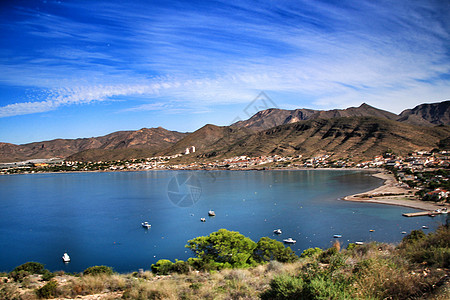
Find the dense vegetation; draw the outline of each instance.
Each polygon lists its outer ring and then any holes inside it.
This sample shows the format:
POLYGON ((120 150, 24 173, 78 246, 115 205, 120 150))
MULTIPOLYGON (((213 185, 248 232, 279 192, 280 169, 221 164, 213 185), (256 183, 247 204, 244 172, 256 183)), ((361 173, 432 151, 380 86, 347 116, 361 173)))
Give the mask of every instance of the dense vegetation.
POLYGON ((268 238, 263 238, 257 243, 239 233, 222 229, 207 236, 190 240, 186 246, 193 251, 195 257, 186 262, 162 260, 151 266, 154 273, 140 271, 130 274, 113 274, 112 269, 104 266, 91 267, 76 276, 55 272, 53 278, 43 282, 43 277, 47 272, 42 264, 31 262, 18 267, 8 274, 5 273, 0 285, 0 299, 29 299, 63 297, 68 298, 99 293, 95 299, 188 299, 420 299, 447 299, 450 292, 449 272, 450 262, 450 229, 447 225, 439 227, 435 233, 426 234, 421 231, 413 231, 397 246, 374 242, 363 245, 350 244, 346 249, 341 249, 338 242, 328 249, 311 248, 304 251, 300 258, 282 244, 268 238), (24 276, 16 276, 24 272, 28 273, 24 276))

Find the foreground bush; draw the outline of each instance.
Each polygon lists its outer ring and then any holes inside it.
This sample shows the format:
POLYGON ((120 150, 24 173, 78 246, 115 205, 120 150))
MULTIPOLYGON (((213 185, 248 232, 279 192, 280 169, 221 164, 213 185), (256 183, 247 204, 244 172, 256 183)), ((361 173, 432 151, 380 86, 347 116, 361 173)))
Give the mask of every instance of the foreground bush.
POLYGON ((421 231, 413 231, 403 239, 402 243, 399 245, 400 253, 411 261, 415 263, 425 264, 429 266, 444 268, 450 268, 450 230, 449 225, 442 225, 434 232, 430 232, 427 236, 421 231))
POLYGON ((111 275, 114 273, 112 268, 103 265, 101 266, 96 266, 90 267, 85 270, 84 269, 83 275, 92 275, 94 276, 102 274, 111 275))
POLYGON ((57 283, 53 281, 48 282, 48 283, 37 290, 36 293, 39 298, 42 298, 47 299, 52 298, 56 296, 57 287, 57 283))
POLYGON ((261 295, 261 299, 265 300, 292 299, 303 299, 303 289, 305 285, 302 279, 297 277, 286 275, 281 275, 276 277, 271 281, 270 285, 270 289, 269 289, 261 295))
POLYGON ((21 282, 24 278, 28 276, 28 275, 37 274, 43 275, 42 280, 47 281, 54 277, 53 273, 52 273, 46 269, 45 268, 43 264, 35 262, 27 262, 17 267, 12 271, 9 274, 9 278, 11 278, 16 281, 21 282))
POLYGON ((13 271, 13 272, 17 272, 24 271, 28 272, 31 274, 43 274, 45 269, 44 265, 40 263, 34 262, 28 262, 16 267, 13 271))
POLYGON ((421 231, 414 231, 405 237, 397 249, 390 245, 375 243, 351 247, 341 252, 338 244, 324 251, 313 249, 305 250, 301 257, 309 257, 309 262, 304 265, 297 275, 284 275, 273 278, 267 291, 261 294, 261 299, 413 299, 422 297, 432 292, 444 282, 447 276, 443 268, 447 268, 450 263, 450 230, 448 226, 440 226, 436 232, 426 235, 421 231))

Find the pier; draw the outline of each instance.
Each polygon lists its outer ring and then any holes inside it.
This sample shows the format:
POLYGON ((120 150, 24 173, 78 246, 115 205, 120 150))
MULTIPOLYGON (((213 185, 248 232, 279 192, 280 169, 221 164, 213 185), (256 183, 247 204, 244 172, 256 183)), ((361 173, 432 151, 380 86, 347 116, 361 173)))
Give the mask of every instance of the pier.
MULTIPOLYGON (((441 211, 421 211, 423 212, 406 213, 401 214, 406 217, 410 217, 425 216, 434 216, 444 213, 441 211)), ((447 211, 443 212, 446 213, 446 212, 447 211)))

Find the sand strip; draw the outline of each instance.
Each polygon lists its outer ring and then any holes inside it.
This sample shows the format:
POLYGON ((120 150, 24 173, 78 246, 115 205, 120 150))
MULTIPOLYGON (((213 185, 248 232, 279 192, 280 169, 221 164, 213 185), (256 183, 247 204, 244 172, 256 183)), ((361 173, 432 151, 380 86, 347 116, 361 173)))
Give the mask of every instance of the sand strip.
POLYGON ((350 201, 383 204, 401 206, 413 208, 428 211, 432 211, 443 207, 434 203, 418 200, 414 194, 415 190, 399 186, 393 174, 389 174, 386 172, 382 172, 371 175, 385 180, 383 185, 367 192, 344 197, 343 200, 350 201))

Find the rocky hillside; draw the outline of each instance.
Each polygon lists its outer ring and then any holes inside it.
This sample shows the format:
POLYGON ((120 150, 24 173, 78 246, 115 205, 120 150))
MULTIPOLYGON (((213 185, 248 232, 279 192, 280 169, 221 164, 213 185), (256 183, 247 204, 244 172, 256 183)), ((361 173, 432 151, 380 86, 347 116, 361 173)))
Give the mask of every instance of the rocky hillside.
POLYGON ((217 126, 209 124, 190 134, 166 130, 162 128, 146 128, 136 131, 122 131, 95 138, 62 139, 19 145, 0 143, 0 162, 20 161, 29 159, 59 157, 83 161, 112 160, 150 157, 156 155, 171 155, 184 152, 187 147, 195 146, 197 150, 196 155, 190 155, 189 159, 236 155, 289 154, 313 155, 322 152, 332 153, 345 157, 351 156, 370 157, 390 148, 399 153, 421 149, 446 148, 450 134, 446 125, 450 125, 450 100, 439 103, 425 104, 404 111, 399 115, 375 108, 365 103, 358 107, 323 111, 307 109, 286 110, 278 109, 268 109, 259 112, 247 120, 237 122, 230 126, 217 126))
POLYGON ((408 109, 402 112, 400 115, 399 121, 405 122, 422 125, 423 124, 429 123, 437 125, 443 124, 446 125, 450 125, 450 101, 444 101, 444 102, 428 104, 423 104, 419 105, 412 109, 408 109))
MULTIPOLYGON (((156 128, 145 128, 135 131, 121 131, 98 137, 74 139, 57 139, 49 141, 38 142, 20 145, 0 143, 0 162, 20 161, 30 159, 60 157, 67 157, 80 152, 85 152, 92 149, 96 149, 96 155, 90 155, 91 158, 100 159, 104 153, 118 153, 122 152, 127 156, 125 149, 141 149, 147 153, 154 153, 168 147, 188 134, 174 131, 170 131, 160 127, 156 128)), ((135 152, 139 150, 132 150, 135 152)))
POLYGON ((269 109, 259 112, 247 120, 235 123, 231 126, 238 127, 244 127, 256 131, 267 129, 280 125, 289 124, 304 120, 337 118, 342 117, 352 117, 367 116, 385 118, 391 120, 399 119, 397 115, 386 111, 375 108, 367 104, 363 103, 360 107, 352 107, 345 109, 337 109, 325 111, 305 109, 288 110, 276 109, 269 109))
POLYGON ((430 149, 437 148, 439 143, 450 136, 450 126, 426 127, 403 123, 382 118, 368 117, 342 117, 329 119, 313 119, 279 126, 252 134, 226 147, 215 147, 202 155, 208 157, 226 157, 238 155, 256 156, 277 154, 282 155, 297 155, 312 156, 322 154, 332 154, 335 159, 343 157, 353 157, 359 160, 371 158, 389 149, 399 154, 404 154, 419 149, 430 149))
POLYGON ((440 103, 428 104, 419 105, 413 109, 409 109, 404 111, 399 115, 390 112, 375 108, 365 103, 357 107, 352 107, 345 109, 337 109, 325 111, 305 109, 288 110, 278 109, 268 109, 257 113, 247 120, 235 123, 231 126, 238 127, 242 127, 257 131, 268 129, 276 126, 293 123, 304 120, 325 119, 345 117, 377 117, 417 125, 427 126, 440 125, 438 124, 450 125, 450 101, 445 101, 440 103))

